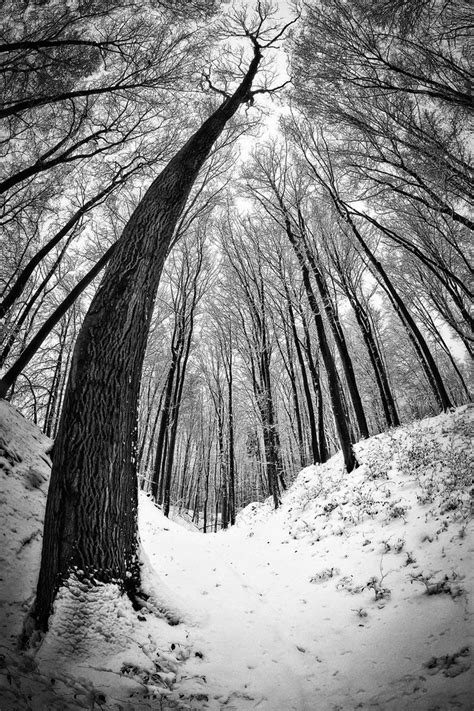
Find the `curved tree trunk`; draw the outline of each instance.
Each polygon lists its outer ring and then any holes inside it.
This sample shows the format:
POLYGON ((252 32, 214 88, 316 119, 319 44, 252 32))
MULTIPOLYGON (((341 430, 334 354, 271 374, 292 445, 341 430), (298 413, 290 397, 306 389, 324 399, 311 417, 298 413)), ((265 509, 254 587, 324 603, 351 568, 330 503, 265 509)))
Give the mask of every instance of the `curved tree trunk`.
POLYGON ((261 59, 260 47, 254 41, 254 56, 247 72, 238 88, 203 124, 172 159, 152 184, 130 218, 117 244, 103 279, 87 313, 76 343, 61 419, 53 452, 53 463, 46 512, 41 564, 34 615, 37 627, 46 630, 54 599, 59 586, 74 571, 85 579, 116 583, 134 600, 140 587, 140 571, 137 550, 137 476, 136 465, 138 404, 142 366, 156 293, 164 261, 175 227, 194 182, 214 143, 241 104, 251 98, 251 86, 261 59))

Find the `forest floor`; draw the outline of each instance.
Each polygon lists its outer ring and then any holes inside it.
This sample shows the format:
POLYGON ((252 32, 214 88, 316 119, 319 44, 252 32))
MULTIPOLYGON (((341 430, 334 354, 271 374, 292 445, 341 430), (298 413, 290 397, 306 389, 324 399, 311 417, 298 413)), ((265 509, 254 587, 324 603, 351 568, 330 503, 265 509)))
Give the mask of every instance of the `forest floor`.
POLYGON ((355 446, 361 466, 348 476, 338 454, 324 465, 304 468, 284 497, 276 513, 268 502, 248 506, 239 515, 237 525, 227 532, 202 535, 183 519, 167 520, 144 494, 139 509, 144 588, 149 593, 150 609, 136 612, 114 585, 101 585, 89 591, 73 579, 59 593, 50 632, 26 653, 16 651, 16 640, 33 594, 39 563, 41 528, 49 466, 47 453, 51 442, 5 402, 0 401, 0 459, 2 532, 0 598, 0 711, 15 709, 184 709, 222 711, 343 711, 355 709, 414 710, 473 709, 474 553, 472 440, 474 408, 466 407, 378 435, 355 446))

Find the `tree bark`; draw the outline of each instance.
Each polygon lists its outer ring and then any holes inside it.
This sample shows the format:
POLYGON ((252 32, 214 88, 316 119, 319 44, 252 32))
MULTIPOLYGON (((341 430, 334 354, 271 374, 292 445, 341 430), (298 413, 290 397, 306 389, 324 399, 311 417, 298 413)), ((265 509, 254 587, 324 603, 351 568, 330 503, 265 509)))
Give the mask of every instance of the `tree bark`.
POLYGON ((127 223, 84 321, 76 343, 59 429, 53 452, 53 463, 46 512, 41 564, 34 614, 37 627, 45 631, 58 587, 73 573, 85 579, 116 583, 135 601, 140 588, 140 573, 137 543, 137 473, 136 468, 138 404, 142 366, 156 293, 164 261, 175 227, 193 184, 214 143, 240 105, 251 98, 251 87, 261 59, 260 47, 254 42, 254 56, 240 85, 198 129, 153 182, 127 223))

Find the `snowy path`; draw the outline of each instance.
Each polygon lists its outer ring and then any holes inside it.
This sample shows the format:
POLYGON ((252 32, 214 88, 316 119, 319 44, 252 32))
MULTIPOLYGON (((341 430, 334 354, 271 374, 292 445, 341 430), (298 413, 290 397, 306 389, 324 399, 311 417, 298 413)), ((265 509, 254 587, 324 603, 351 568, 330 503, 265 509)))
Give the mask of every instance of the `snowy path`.
MULTIPOLYGON (((282 605, 285 599, 282 593, 281 560, 274 561, 275 555, 266 544, 254 545, 257 541, 230 534, 206 537, 174 529, 166 536, 164 531, 160 550, 167 550, 162 554, 149 554, 155 568, 166 580, 167 586, 178 592, 183 600, 191 600, 191 605, 187 604, 185 618, 196 622, 188 627, 190 641, 194 649, 203 654, 187 664, 187 671, 191 677, 180 689, 207 694, 207 684, 198 683, 203 675, 213 686, 214 708, 243 709, 249 708, 297 710, 312 708, 313 687, 305 688, 305 671, 301 664, 302 651, 298 649, 282 605), (269 589, 275 587, 274 595, 270 595, 269 589)), ((290 608, 294 604, 289 597, 287 602, 290 608)))
MULTIPOLYGON (((162 518, 144 534, 144 544, 153 566, 171 592, 170 597, 183 611, 183 622, 194 654, 185 664, 185 679, 178 688, 189 699, 200 699, 199 705, 192 708, 219 710, 299 711, 367 709, 433 708, 433 698, 440 702, 439 708, 467 708, 465 695, 457 696, 456 680, 440 675, 428 677, 423 665, 434 655, 455 652, 472 615, 467 603, 440 596, 428 598, 409 581, 400 556, 381 556, 377 546, 363 545, 375 532, 370 522, 358 527, 349 538, 335 536, 312 545, 288 536, 283 518, 277 514, 253 533, 237 528, 221 534, 198 535, 162 518), (376 601, 373 590, 358 590, 383 567, 387 586, 395 576, 394 562, 403 568, 390 599, 376 601), (334 577, 314 583, 314 575, 333 568, 334 577)), ((389 527, 387 537, 394 536, 389 527)))

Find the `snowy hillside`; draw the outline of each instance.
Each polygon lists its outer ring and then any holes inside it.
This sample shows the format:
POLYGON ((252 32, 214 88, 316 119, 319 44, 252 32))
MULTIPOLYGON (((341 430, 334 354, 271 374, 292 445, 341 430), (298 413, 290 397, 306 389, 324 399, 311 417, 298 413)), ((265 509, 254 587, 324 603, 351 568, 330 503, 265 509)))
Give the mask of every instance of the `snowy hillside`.
POLYGON ((302 471, 275 513, 269 503, 252 504, 240 513, 236 527, 226 532, 204 535, 165 518, 144 495, 139 503, 144 587, 150 595, 150 609, 136 613, 113 585, 101 585, 91 593, 75 581, 60 591, 50 632, 41 645, 23 654, 14 649, 24 615, 31 601, 39 562, 42 511, 44 507, 50 441, 4 402, 0 401, 0 455, 2 540, 0 709, 186 709, 284 711, 329 711, 359 709, 473 709, 473 665, 474 527, 472 521, 472 439, 474 408, 467 407, 382 434, 356 446, 360 467, 350 475, 344 474, 340 457, 302 471))

